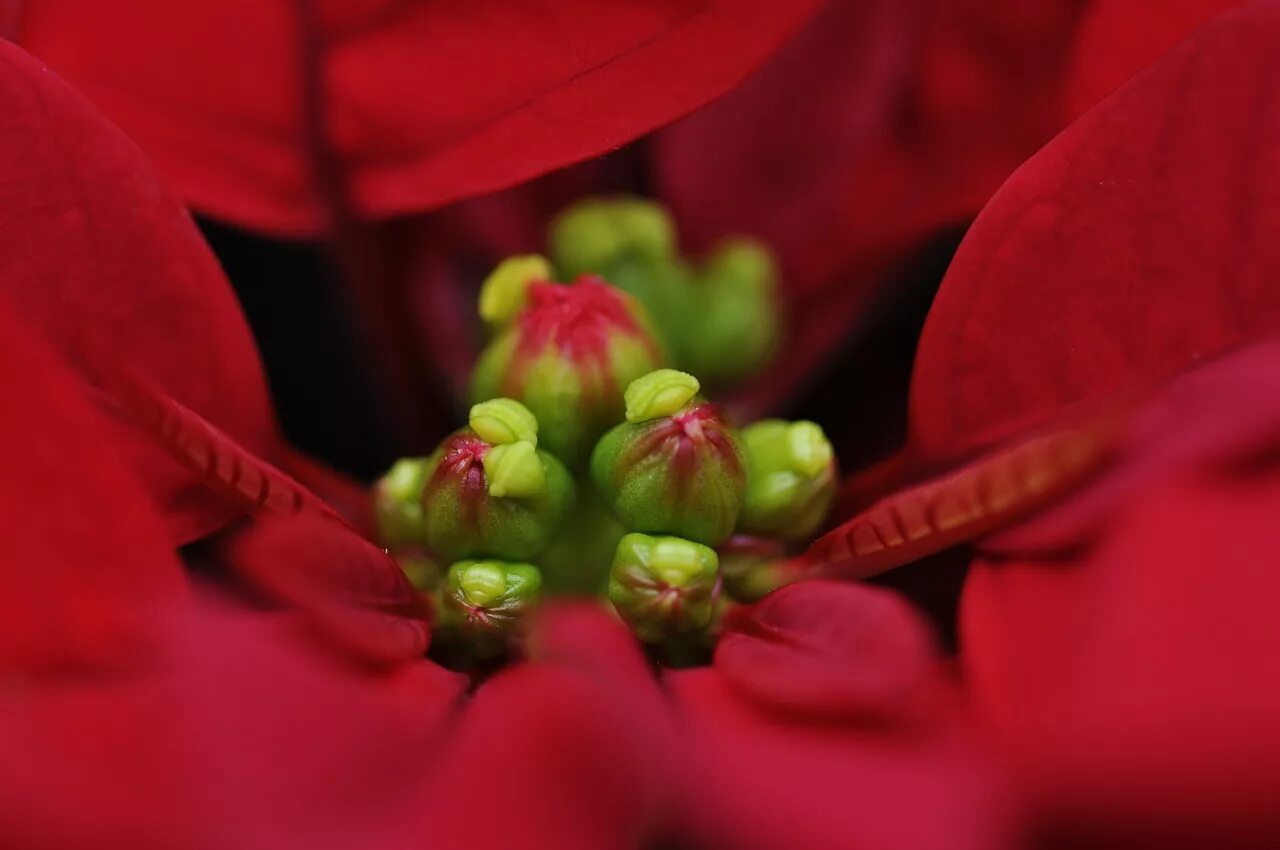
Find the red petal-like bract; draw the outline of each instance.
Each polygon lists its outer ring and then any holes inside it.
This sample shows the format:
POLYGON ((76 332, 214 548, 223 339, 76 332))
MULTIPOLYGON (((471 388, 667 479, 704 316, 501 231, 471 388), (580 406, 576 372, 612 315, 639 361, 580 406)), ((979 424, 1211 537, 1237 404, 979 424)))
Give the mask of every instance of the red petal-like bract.
POLYGON ((995 774, 967 732, 922 622, 885 591, 828 582, 802 582, 778 592, 731 624, 713 667, 670 674, 668 679, 682 722, 681 753, 689 774, 684 792, 686 830, 696 846, 750 848, 986 848, 1002 846, 1008 827, 995 774))
POLYGON ((141 489, 120 460, 105 420, 87 403, 73 374, 23 328, 4 305, 0 305, 0 464, 0 520, 3 524, 4 553, 0 567, 0 677, 61 671, 92 672, 102 668, 128 667, 159 650, 166 625, 185 608, 185 584, 158 520, 141 489))
MULTIPOLYGON (((63 356, 98 393, 108 414, 119 419, 123 377, 127 368, 145 376, 161 390, 196 411, 256 453, 269 455, 278 439, 256 350, 229 285, 184 209, 161 186, 135 146, 46 68, 8 43, 0 42, 0 192, 5 208, 0 217, 0 289, 18 315, 63 356)), ((235 511, 154 444, 151 436, 133 429, 124 437, 140 477, 165 516, 175 543, 185 543, 222 525, 235 511)))
POLYGON ((742 232, 761 237, 780 253, 794 329, 772 370, 753 387, 751 409, 766 409, 847 338, 852 320, 882 282, 887 269, 940 229, 968 221, 1018 165, 1062 126, 1058 94, 1082 0, 877 0, 829 0, 822 12, 755 75, 726 97, 658 134, 655 154, 659 193, 671 205, 692 247, 700 250, 731 233, 742 232))
POLYGON ((851 579, 864 579, 968 541, 1006 525, 1055 500, 1093 473, 1112 454, 1116 430, 1126 417, 1126 410, 1109 406, 1083 421, 1065 425, 1006 446, 938 478, 889 495, 823 535, 805 552, 805 561, 814 574, 851 579))
POLYGON ((1280 780, 1280 632, 1275 627, 1274 602, 1280 592, 1280 537, 1275 514, 1280 501, 1280 344, 1272 343, 1231 357, 1178 380, 1155 405, 1143 412, 1122 464, 1055 510, 995 538, 974 565, 965 586, 961 615, 962 660, 976 708, 1006 751, 1043 824, 1086 846, 1277 846, 1280 828, 1273 797, 1280 780))
POLYGON ((966 237, 937 295, 920 344, 912 390, 911 431, 916 451, 928 457, 952 457, 1055 417, 1069 406, 1173 373, 1194 361, 1280 327, 1280 288, 1274 284, 1280 261, 1280 125, 1280 50, 1280 5, 1264 1, 1218 19, 1090 111, 1014 174, 982 213, 966 237))
POLYGON ((181 847, 239 850, 326 850, 417 846, 418 809, 444 724, 451 719, 464 682, 425 660, 376 676, 319 653, 291 616, 230 611, 224 603, 204 600, 171 629, 167 651, 127 674, 70 678, 56 682, 7 680, 0 718, 0 830, 6 845, 31 850, 164 850, 181 847))
POLYGON ((307 614, 322 636, 332 641, 336 647, 370 663, 393 666, 423 656, 429 643, 428 610, 424 597, 412 586, 396 563, 382 550, 362 538, 331 516, 308 513, 262 521, 237 534, 225 556, 231 566, 260 588, 307 614))
POLYGON ((1079 115, 1097 103, 1215 15, 1240 5, 1242 0, 1162 0, 1155 2, 1140 0, 1092 0, 1080 24, 1064 92, 1065 108, 1069 116, 1079 115))
POLYGON ((608 150, 706 102, 736 83, 808 16, 817 0, 649 0, 603 4, 589 0, 494 0, 407 2, 381 0, 130 0, 105 5, 94 0, 27 0, 18 35, 22 43, 71 80, 140 143, 163 173, 195 208, 241 225, 273 232, 314 233, 328 225, 333 203, 327 183, 338 182, 359 216, 381 216, 425 210, 458 198, 505 186, 608 150))
POLYGON ((635 642, 622 625, 599 608, 584 604, 542 612, 530 638, 532 656, 528 662, 500 673, 481 687, 454 731, 431 779, 431 793, 423 813, 423 845, 442 850, 505 850, 512 847, 588 850, 643 846, 659 827, 664 797, 677 789, 680 775, 659 772, 679 765, 671 759, 671 718, 635 642))

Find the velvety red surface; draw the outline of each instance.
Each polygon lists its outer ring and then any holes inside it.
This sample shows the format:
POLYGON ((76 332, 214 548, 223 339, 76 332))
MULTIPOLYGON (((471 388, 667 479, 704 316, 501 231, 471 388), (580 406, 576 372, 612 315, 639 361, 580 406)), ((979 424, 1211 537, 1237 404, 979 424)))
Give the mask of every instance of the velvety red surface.
MULTIPOLYGON (((49 342, 79 373, 105 412, 124 423, 131 419, 121 407, 123 374, 132 370, 218 426, 255 453, 270 454, 279 443, 265 384, 251 336, 224 276, 181 204, 163 188, 137 148, 76 93, 35 60, 6 42, 0 42, 0 194, 5 200, 0 219, 0 290, 21 320, 49 342)), ((132 461, 152 498, 161 505, 174 542, 184 543, 223 524, 231 512, 142 432, 127 424, 122 429, 132 461)))
POLYGON ((1280 820, 1273 805, 1276 776, 1280 774, 1280 738, 1274 721, 1280 703, 1280 637, 1273 614, 1280 543, 1275 517, 1280 495, 1280 346, 1273 341, 1181 378, 1136 418, 1123 459, 1093 485, 1053 510, 984 544, 965 585, 962 609, 962 663, 974 705, 1028 793, 1041 824, 1092 845, 1099 838, 1142 846, 1273 846, 1280 838, 1280 820))
POLYGON ((1280 262, 1280 242, 1270 237, 1280 226, 1280 90, 1270 83, 1280 71, 1280 5, 1260 2, 1212 23, 1093 109, 1018 170, 987 206, 965 238, 934 303, 918 350, 911 399, 911 437, 921 455, 946 458, 1054 417, 1070 405, 1170 374, 1201 358, 1280 326, 1280 289, 1272 284, 1280 262))
POLYGON ((1068 116, 1074 117, 1084 112, 1134 75, 1156 61, 1163 54, 1215 15, 1241 5, 1240 0, 1161 0, 1157 2, 1142 0, 1091 0, 1078 31, 1064 95, 1064 105, 1068 116))
POLYGON ((164 538, 162 526, 108 436, 107 423, 84 398, 74 374, 24 329, 7 307, 0 302, 0 445, 0 512, 4 525, 4 554, 0 577, 0 668, 18 677, 132 666, 162 645, 161 626, 184 611, 186 582, 164 538))
POLYGON ((378 216, 421 211, 460 197, 503 187, 543 172, 609 150, 705 102, 736 83, 812 12, 816 0, 780 3, 763 0, 662 0, 606 4, 590 2, 400 2, 393 0, 182 2, 140 0, 104 5, 93 0, 30 0, 19 28, 20 41, 83 90, 148 151, 160 171, 196 209, 246 227, 280 233, 314 233, 326 227, 333 202, 327 181, 339 180, 357 215, 378 216))

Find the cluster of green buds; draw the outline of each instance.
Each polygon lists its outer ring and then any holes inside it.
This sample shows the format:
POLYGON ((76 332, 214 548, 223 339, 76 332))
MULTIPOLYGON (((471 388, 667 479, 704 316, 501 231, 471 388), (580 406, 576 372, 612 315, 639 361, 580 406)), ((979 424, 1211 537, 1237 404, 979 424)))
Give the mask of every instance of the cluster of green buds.
POLYGON ((758 598, 788 579, 787 557, 822 524, 835 490, 835 462, 830 445, 817 424, 768 420, 737 430, 721 407, 704 399, 697 371, 721 381, 753 372, 763 361, 776 338, 772 261, 752 243, 731 243, 697 268, 677 255, 671 219, 658 206, 638 201, 590 201, 560 216, 551 233, 553 261, 537 256, 514 257, 499 265, 480 288, 479 312, 493 333, 472 375, 473 405, 467 426, 449 435, 429 457, 402 459, 377 483, 375 501, 382 540, 418 587, 435 598, 439 647, 472 663, 500 657, 519 644, 522 619, 543 593, 602 595, 640 639, 668 659, 713 640, 719 618, 729 605, 758 598))
POLYGON ((566 210, 553 223, 550 236, 551 258, 566 275, 596 274, 635 297, 652 313, 657 329, 674 365, 718 386, 756 372, 772 355, 781 332, 777 299, 777 267, 769 251, 756 241, 741 236, 726 241, 698 262, 680 255, 675 226, 666 210, 654 202, 634 197, 591 199, 566 210))

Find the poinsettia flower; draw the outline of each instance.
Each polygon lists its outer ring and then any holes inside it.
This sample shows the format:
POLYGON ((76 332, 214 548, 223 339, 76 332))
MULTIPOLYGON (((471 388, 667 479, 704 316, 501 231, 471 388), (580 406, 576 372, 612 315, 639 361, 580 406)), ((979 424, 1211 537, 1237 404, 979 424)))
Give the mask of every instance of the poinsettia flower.
POLYGON ((211 309, 227 298, 224 282, 182 210, 156 184, 135 148, 45 68, 13 47, 3 46, 0 74, 13 131, 0 147, 56 189, 47 213, 36 200, 44 183, 17 179, 5 187, 24 216, 3 222, 13 268, 43 275, 40 296, 16 290, 0 312, 7 422, 0 457, 6 469, 1 506, 15 562, 4 572, 0 662, 9 683, 0 717, 1 830, 20 847, 300 846, 633 846, 641 840, 774 842, 797 819, 815 846, 840 846, 853 834, 887 846, 994 846, 1009 827, 991 762, 974 738, 926 628, 902 601, 863 588, 800 585, 736 619, 733 640, 706 675, 662 682, 619 622, 592 605, 550 611, 528 639, 528 660, 496 675, 466 697, 461 679, 422 657, 429 638, 422 602, 395 565, 320 498, 271 464, 287 455, 266 407, 245 431, 264 448, 256 455, 223 426, 237 410, 199 409, 202 371, 225 358, 241 370, 219 401, 230 408, 262 382, 235 308, 211 309), (718 777, 688 770, 687 758, 707 744, 709 758, 754 764, 750 786, 717 788, 718 777), (888 797, 913 796, 910 821, 837 798, 838 788, 860 788, 888 797), (136 318, 121 310, 140 278, 173 305, 136 318), (79 301, 96 281, 109 291, 86 303, 116 308, 97 326, 79 301), (212 326, 165 325, 169 310, 210 314, 212 326), (770 819, 744 835, 745 812, 766 803, 770 819), (731 716, 712 744, 697 728, 731 716), (181 507, 200 521, 172 530, 181 507), (162 469, 180 487, 159 488, 154 469, 162 469), (92 248, 92 264, 65 246, 92 248))

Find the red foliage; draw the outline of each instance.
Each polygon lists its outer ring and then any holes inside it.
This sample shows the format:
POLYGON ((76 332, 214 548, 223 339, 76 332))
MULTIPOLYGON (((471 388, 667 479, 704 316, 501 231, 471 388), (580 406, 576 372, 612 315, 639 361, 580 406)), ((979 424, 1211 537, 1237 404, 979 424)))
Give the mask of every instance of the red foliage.
POLYGON ((1270 236, 1280 228, 1280 158, 1280 90, 1269 83, 1280 71, 1280 7, 1265 2, 1216 20, 1079 120, 1016 172, 982 213, 966 237, 936 297, 918 351, 912 389, 911 432, 917 452, 930 457, 951 457, 1053 418, 1072 405, 1172 374, 1196 360, 1280 327, 1280 290, 1272 284, 1280 262, 1280 243, 1270 236))
POLYGON ((329 225, 336 194, 344 195, 356 217, 380 217, 429 209, 458 198, 504 187, 620 145, 708 100, 736 83, 810 14, 816 0, 782 3, 765 0, 664 0, 644 3, 540 2, 407 3, 396 0, 250 0, 172 3, 167 0, 134 0, 106 5, 89 0, 28 0, 20 30, 21 42, 79 87, 141 144, 163 174, 195 208, 240 225, 275 233, 315 233, 329 225))

